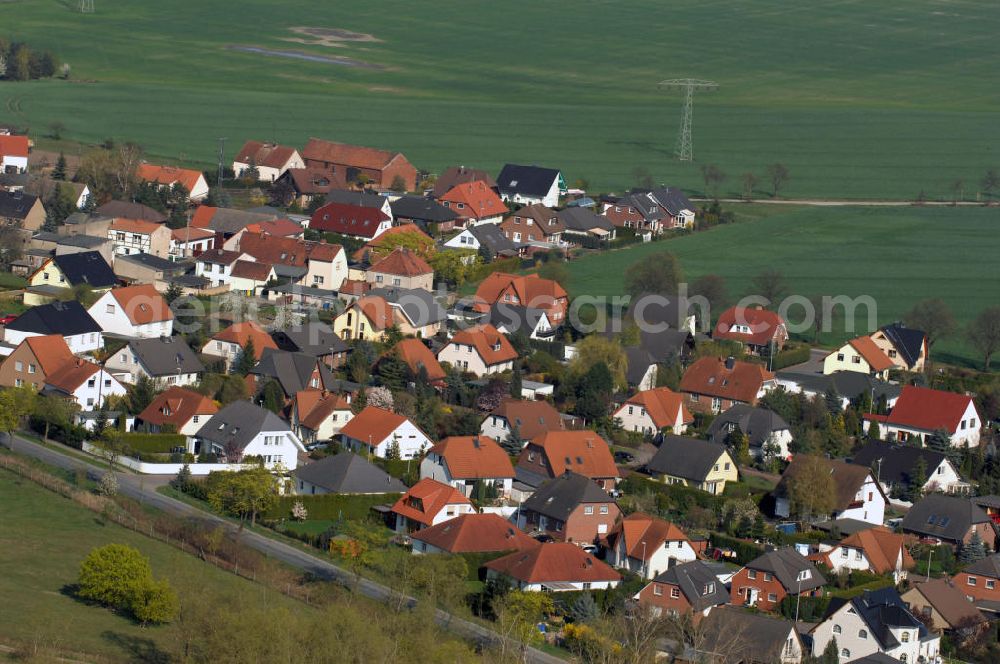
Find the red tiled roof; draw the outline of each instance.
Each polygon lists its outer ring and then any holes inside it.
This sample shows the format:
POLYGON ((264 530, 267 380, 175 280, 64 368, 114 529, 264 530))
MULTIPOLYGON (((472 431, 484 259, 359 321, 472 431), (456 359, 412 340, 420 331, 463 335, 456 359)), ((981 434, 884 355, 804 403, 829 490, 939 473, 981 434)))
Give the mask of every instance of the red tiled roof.
POLYGON ((247 279, 255 281, 264 282, 268 281, 272 273, 272 265, 267 263, 262 263, 250 260, 241 259, 236 261, 233 266, 231 272, 232 277, 247 279))
POLYGON ((672 523, 643 513, 635 512, 618 523, 608 535, 609 546, 616 547, 619 538, 624 538, 626 555, 632 558, 642 560, 649 560, 666 542, 679 541, 689 541, 688 537, 682 530, 672 523))
POLYGON ((0 135, 0 156, 25 157, 29 157, 29 140, 27 136, 16 136, 0 135))
POLYGON ((376 446, 390 436, 396 429, 407 421, 407 417, 373 406, 368 405, 351 419, 341 430, 341 434, 347 437, 367 443, 370 439, 372 445, 376 446))
POLYGON ((123 218, 114 218, 109 226, 111 230, 121 231, 142 234, 150 234, 165 226, 162 224, 144 220, 129 219, 123 218))
POLYGON ((328 193, 332 189, 346 189, 348 185, 339 172, 335 174, 321 169, 309 168, 294 168, 286 171, 296 191, 304 195, 319 195, 328 193))
POLYGON ((429 526, 437 514, 448 505, 472 505, 471 501, 463 494, 451 486, 429 478, 423 478, 412 487, 391 507, 393 512, 406 517, 410 520, 429 526))
POLYGON ((371 284, 365 281, 345 279, 341 284, 338 290, 339 293, 351 295, 360 296, 369 290, 371 290, 371 284))
POLYGON ((328 262, 332 261, 342 249, 341 245, 310 241, 286 237, 280 237, 252 232, 247 232, 240 236, 239 245, 239 251, 251 256, 259 262, 275 265, 300 266, 305 266, 309 260, 328 262))
POLYGON ((890 424, 927 431, 942 429, 949 432, 957 431, 964 414, 973 400, 967 395, 914 386, 904 386, 898 399, 885 421, 890 424))
POLYGON ((293 400, 299 422, 310 429, 317 430, 328 417, 338 411, 350 410, 351 406, 343 395, 322 390, 312 388, 296 392, 293 400))
POLYGON ((279 219, 267 220, 246 225, 246 231, 252 233, 262 233, 266 235, 284 237, 297 237, 304 234, 304 228, 299 224, 289 219, 281 218, 279 219))
POLYGON ((508 339, 491 324, 484 324, 458 331, 450 341, 449 345, 456 344, 461 344, 473 346, 486 365, 490 366, 514 360, 519 356, 508 339))
POLYGON ((154 398, 152 402, 138 415, 138 419, 150 424, 161 426, 165 424, 174 424, 178 429, 188 423, 194 415, 205 415, 210 416, 218 412, 218 408, 214 401, 203 395, 188 389, 176 386, 172 386, 154 398))
MULTIPOLYGON (((517 298, 517 305, 545 309, 551 307, 557 300, 566 299, 568 294, 557 281, 542 278, 535 274, 523 276, 500 272, 496 272, 489 275, 478 287, 475 295, 476 309, 488 310, 491 305, 499 301, 508 302, 501 299, 505 292, 512 292, 517 298)), ((511 300, 510 304, 516 304, 511 300)))
POLYGON ((168 186, 178 181, 190 193, 194 190, 203 176, 199 171, 168 166, 162 166, 144 163, 137 168, 137 177, 142 180, 168 186))
POLYGON ((417 254, 403 247, 398 247, 389 254, 371 266, 368 271, 374 273, 381 273, 409 277, 413 277, 428 274, 433 274, 433 268, 417 254))
POLYGON ((514 211, 501 224, 501 228, 506 232, 520 231, 523 235, 536 229, 542 234, 537 238, 541 241, 545 237, 561 233, 565 230, 565 225, 555 211, 541 204, 533 204, 514 211), (528 226, 528 220, 531 220, 532 224, 528 226))
POLYGON ((259 360, 265 348, 277 349, 277 346, 269 334, 252 321, 236 323, 216 334, 211 338, 215 340, 235 343, 241 347, 245 347, 248 340, 253 339, 255 354, 255 359, 259 360))
POLYGON ((684 373, 679 387, 682 392, 706 395, 747 403, 754 403, 764 383, 773 379, 774 375, 759 365, 735 360, 732 370, 726 367, 726 360, 712 357, 704 357, 693 363, 684 373))
POLYGON ((629 405, 636 405, 644 407, 647 413, 657 427, 661 429, 670 426, 674 426, 678 418, 678 411, 680 411, 681 419, 685 424, 693 422, 694 418, 685 405, 683 396, 667 387, 660 387, 648 390, 641 391, 629 398, 624 404, 629 405))
POLYGON ((230 265, 239 260, 243 253, 236 251, 232 251, 216 248, 202 252, 198 257, 197 260, 202 262, 226 265, 230 265))
MULTIPOLYGON (((619 473, 609 446, 597 433, 587 430, 547 432, 533 439, 529 445, 536 445, 544 451, 554 477, 559 477, 568 470, 590 478, 609 478, 618 477, 619 473)), ((523 459, 528 453, 528 446, 520 453, 523 459)))
POLYGON ((479 180, 458 184, 439 198, 446 207, 463 217, 478 219, 489 218, 508 214, 508 209, 499 196, 488 186, 483 182, 479 180))
POLYGON ((521 551, 534 548, 540 545, 537 541, 497 514, 489 513, 480 514, 464 514, 439 524, 424 529, 412 534, 412 539, 424 542, 449 553, 469 553, 515 551, 521 551))
POLYGON ((426 371, 428 382, 438 382, 443 380, 446 374, 431 350, 419 339, 408 338, 396 343, 395 350, 398 356, 410 369, 415 375, 419 375, 421 367, 426 371))
POLYGON ((549 542, 523 552, 516 552, 486 563, 485 567, 525 583, 590 582, 617 581, 621 580, 621 575, 606 564, 574 544, 567 542, 549 542))
POLYGON ((159 292, 150 284, 143 284, 134 286, 115 288, 111 293, 133 325, 142 325, 171 320, 175 318, 167 302, 159 292))
POLYGON ((310 220, 310 229, 332 232, 345 235, 373 238, 376 234, 381 223, 391 219, 381 209, 338 203, 328 203, 317 209, 310 220))
POLYGON ((391 327, 394 323, 393 311, 391 305, 383 298, 379 296, 365 296, 358 299, 352 306, 359 309, 364 316, 368 319, 374 330, 383 330, 391 327))
POLYGON ((76 357, 74 360, 68 361, 54 371, 46 374, 46 383, 67 393, 72 393, 88 379, 101 370, 98 365, 76 357))
POLYGON ((444 458, 451 476, 456 479, 473 479, 514 478, 514 470, 509 457, 496 441, 490 437, 474 435, 475 436, 451 436, 442 440, 428 451, 444 458))
POLYGON ((857 351, 865 360, 869 365, 873 371, 878 372, 893 368, 895 365, 868 335, 863 335, 849 341, 848 344, 857 351))
POLYGON ((512 427, 517 427, 523 439, 530 440, 547 432, 565 430, 565 424, 561 415, 552 405, 547 402, 538 400, 521 400, 510 398, 503 400, 498 408, 490 414, 505 418, 512 427))
POLYGON ((862 549, 876 574, 884 574, 895 570, 897 559, 902 552, 902 569, 913 569, 915 562, 905 546, 903 535, 894 533, 883 527, 875 527, 856 532, 840 541, 840 545, 862 549))
POLYGON ((186 242, 214 238, 215 234, 214 232, 206 228, 191 226, 181 228, 173 229, 171 233, 172 240, 179 242, 186 242))
POLYGON ((311 138, 301 153, 304 159, 326 162, 336 164, 344 164, 361 168, 380 170, 386 166, 401 153, 374 148, 344 144, 316 138, 311 138))
POLYGON ((758 308, 740 307, 733 306, 723 312, 718 322, 712 338, 737 341, 758 346, 768 345, 774 338, 779 327, 785 324, 781 316, 774 312, 758 308), (749 326, 751 333, 729 331, 734 325, 749 326))
POLYGON ((238 153, 234 161, 248 164, 252 162, 255 166, 260 166, 277 169, 283 168, 295 153, 295 148, 251 140, 246 142, 238 153))
POLYGON ((22 343, 27 345, 37 360, 43 373, 47 375, 54 372, 67 363, 72 361, 75 357, 70 350, 64 338, 57 334, 27 337, 22 343))
POLYGON ((195 209, 190 222, 190 226, 197 228, 208 228, 218 208, 202 204, 195 209))
POLYGON ((404 234, 415 234, 419 242, 430 250, 434 249, 434 240, 414 223, 407 223, 397 226, 392 226, 376 237, 368 241, 354 252, 352 259, 356 261, 362 261, 368 252, 373 259, 387 251, 386 246, 400 239, 393 236, 404 234))

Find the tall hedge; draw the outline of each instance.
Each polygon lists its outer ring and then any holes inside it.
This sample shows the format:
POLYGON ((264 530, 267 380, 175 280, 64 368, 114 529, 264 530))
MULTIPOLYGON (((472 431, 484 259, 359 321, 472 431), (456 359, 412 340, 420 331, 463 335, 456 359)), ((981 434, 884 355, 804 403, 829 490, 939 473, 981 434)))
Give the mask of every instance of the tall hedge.
POLYGON ((391 493, 387 494, 355 495, 333 494, 311 495, 288 495, 280 497, 273 507, 263 514, 264 519, 291 519, 293 505, 299 501, 306 507, 308 520, 334 520, 341 518, 348 520, 361 520, 371 515, 371 506, 396 503, 401 494, 391 493))
POLYGON ((121 441, 131 452, 152 453, 169 453, 173 448, 186 446, 186 436, 178 434, 130 432, 122 434, 121 441))

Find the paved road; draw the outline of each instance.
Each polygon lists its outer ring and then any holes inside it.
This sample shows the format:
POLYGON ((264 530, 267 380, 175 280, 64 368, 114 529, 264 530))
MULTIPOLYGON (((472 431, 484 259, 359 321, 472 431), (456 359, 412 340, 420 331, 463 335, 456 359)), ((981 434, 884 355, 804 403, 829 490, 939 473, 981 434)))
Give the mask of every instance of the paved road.
MULTIPOLYGON (((256 533, 244 530, 239 536, 243 544, 304 572, 339 583, 376 601, 398 604, 401 600, 406 606, 413 606, 417 600, 406 597, 386 586, 356 575, 327 561, 291 546, 256 533)), ((186 517, 194 516, 218 523, 234 533, 238 529, 234 524, 188 504, 158 493, 157 489, 170 481, 171 476, 147 476, 118 472, 119 493, 153 506, 171 515, 186 517)), ((14 449, 20 454, 31 456, 52 466, 73 471, 83 468, 93 480, 99 479, 107 470, 37 443, 15 436, 14 449)), ((495 643, 499 638, 496 633, 480 625, 452 615, 441 610, 436 610, 436 620, 441 626, 462 638, 481 644, 495 643)), ((540 664, 565 664, 565 660, 529 647, 524 661, 540 664)))
MULTIPOLYGON (((918 204, 912 200, 861 200, 839 199, 783 199, 755 198, 749 201, 741 198, 723 198, 718 201, 724 203, 745 203, 783 205, 795 205, 825 207, 846 207, 850 206, 873 207, 908 207, 915 206, 938 207, 982 207, 986 203, 973 201, 960 201, 956 203, 948 201, 928 201, 918 204)), ((716 199, 699 197, 693 197, 689 200, 697 202, 709 202, 716 199)))

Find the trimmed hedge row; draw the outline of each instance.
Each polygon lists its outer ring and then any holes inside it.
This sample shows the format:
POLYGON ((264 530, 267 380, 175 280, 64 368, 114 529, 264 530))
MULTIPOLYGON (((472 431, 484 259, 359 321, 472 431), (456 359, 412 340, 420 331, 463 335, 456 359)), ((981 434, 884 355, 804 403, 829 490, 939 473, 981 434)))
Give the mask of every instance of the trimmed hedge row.
POLYGON ((330 494, 314 495, 291 495, 281 496, 272 508, 262 516, 268 519, 291 518, 293 504, 300 501, 307 510, 308 520, 334 520, 341 518, 348 520, 361 520, 369 517, 371 506, 396 503, 401 494, 391 493, 387 494, 357 495, 330 494))
POLYGON ((157 453, 170 453, 174 448, 186 446, 186 436, 179 434, 130 432, 121 434, 121 443, 133 452, 153 454, 157 453))
POLYGON ((809 361, 811 356, 811 351, 809 345, 803 345, 779 351, 774 357, 772 364, 772 370, 777 371, 793 365, 800 364, 809 361))
POLYGON ((725 549, 732 549, 736 554, 736 562, 741 565, 748 563, 764 553, 763 548, 748 542, 717 533, 713 532, 709 538, 713 546, 725 549))

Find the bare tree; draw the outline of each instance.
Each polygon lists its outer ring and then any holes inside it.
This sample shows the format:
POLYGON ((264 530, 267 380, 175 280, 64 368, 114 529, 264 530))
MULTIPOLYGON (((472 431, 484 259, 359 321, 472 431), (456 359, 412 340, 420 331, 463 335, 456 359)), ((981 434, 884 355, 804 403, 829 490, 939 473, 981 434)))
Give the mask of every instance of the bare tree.
POLYGON ((142 147, 134 143, 129 142, 119 146, 115 174, 116 182, 119 190, 124 195, 129 195, 134 187, 138 167, 142 161, 143 155, 142 147))
POLYGON ((767 299, 770 303, 774 303, 784 295, 788 289, 783 273, 776 269, 770 268, 761 272, 753 279, 752 284, 753 294, 759 295, 767 299))
POLYGON ((992 356, 1000 349, 1000 306, 993 306, 982 311, 970 325, 967 334, 969 340, 976 349, 982 354, 984 362, 984 371, 990 370, 992 356))
POLYGON ((748 201, 752 199, 754 189, 758 182, 757 176, 751 172, 747 172, 742 175, 743 189, 744 199, 748 201))
POLYGON ((921 300, 904 316, 904 320, 908 326, 921 330, 927 335, 928 346, 932 347, 937 341, 953 333, 957 326, 954 316, 949 306, 942 300, 938 298, 921 300))
POLYGON ((717 166, 713 164, 701 165, 701 170, 705 188, 706 195, 710 194, 714 198, 718 198, 719 187, 726 178, 726 174, 717 166))
POLYGON ((953 195, 952 200, 953 205, 957 205, 959 201, 964 199, 965 182, 961 179, 957 179, 951 183, 950 188, 953 195))
POLYGON ((773 163, 767 167, 767 171, 772 187, 773 197, 778 197, 779 192, 790 177, 789 169, 783 163, 773 163))
POLYGON ((985 204, 989 205, 992 201, 991 201, 994 190, 1000 188, 1000 175, 995 168, 990 168, 985 173, 981 181, 981 187, 987 199, 985 204))

